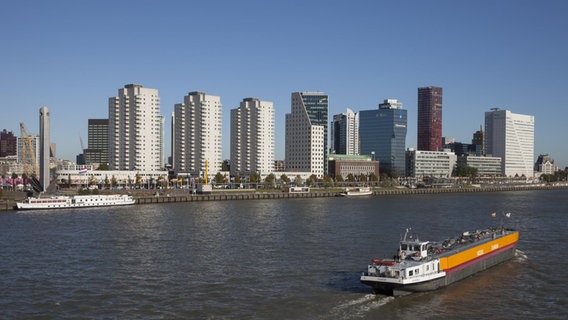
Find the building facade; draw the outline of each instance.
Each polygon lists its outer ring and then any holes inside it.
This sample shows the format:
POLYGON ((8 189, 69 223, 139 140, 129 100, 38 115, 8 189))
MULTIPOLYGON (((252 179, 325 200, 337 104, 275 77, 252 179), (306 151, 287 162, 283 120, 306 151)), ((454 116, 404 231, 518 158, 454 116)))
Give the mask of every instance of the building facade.
POLYGON ((332 149, 331 153, 350 155, 358 155, 360 151, 359 149, 360 145, 359 136, 359 113, 354 112, 348 108, 347 112, 339 114, 333 116, 331 139, 331 145, 332 149))
POLYGON ((161 147, 160 134, 160 99, 157 89, 146 88, 138 84, 129 84, 118 90, 118 96, 109 98, 109 152, 109 169, 114 170, 127 170, 156 171, 161 169, 160 152, 161 147))
POLYGON ((494 110, 485 113, 485 140, 486 152, 488 156, 500 157, 502 160, 502 175, 506 177, 524 176, 528 178, 533 176, 534 156, 534 116, 530 115, 516 114, 508 110, 493 109, 494 110))
POLYGON ((240 104, 239 108, 231 109, 231 165, 230 169, 231 175, 238 175, 243 176, 255 173, 264 174, 274 172, 275 134, 275 116, 273 102, 262 101, 256 98, 245 98, 240 104))
POLYGON ((403 109, 403 105, 395 99, 389 99, 378 105, 378 109, 360 111, 360 121, 359 125, 361 150, 361 155, 368 155, 380 162, 381 172, 386 172, 390 174, 396 173, 399 176, 405 176, 405 145, 407 130, 407 110, 403 109))
POLYGON ((493 157, 470 155, 464 155, 462 156, 458 156, 458 164, 464 164, 477 169, 477 177, 500 177, 502 170, 502 159, 499 157, 493 157))
POLYGON ((286 114, 285 143, 285 159, 287 171, 300 172, 309 172, 321 178, 327 171, 327 161, 328 145, 327 140, 328 112, 328 96, 321 92, 292 92, 291 113, 286 114))
POLYGON ((12 131, 8 132, 5 128, 0 134, 0 158, 1 158, 9 156, 16 156, 17 154, 17 136, 14 135, 12 131))
POLYGON ((221 171, 222 161, 222 106, 220 97, 196 91, 190 93, 184 97, 184 102, 180 104, 176 104, 174 108, 174 120, 175 126, 173 129, 174 148, 172 151, 174 164, 173 165, 175 174, 188 174, 194 176, 204 177, 207 167, 210 177, 221 171))
POLYGON ((538 156, 538 157, 533 170, 542 174, 547 174, 551 175, 553 174, 560 169, 556 164, 555 166, 554 160, 547 154, 542 154, 538 156))
POLYGON ((372 174, 379 178, 379 161, 373 160, 370 156, 364 155, 350 155, 332 154, 329 159, 329 170, 328 174, 331 178, 335 179, 340 176, 344 179, 350 174, 356 177, 363 175, 368 176, 372 174))
POLYGON ((109 119, 88 119, 88 148, 83 151, 85 164, 109 164, 108 156, 109 144, 108 145, 109 129, 109 119))
POLYGON ((418 87, 418 109, 417 132, 417 146, 418 150, 431 151, 439 151, 442 147, 442 87, 418 87))
POLYGON ((408 177, 419 178, 431 177, 434 178, 447 178, 451 177, 454 168, 457 162, 457 156, 452 152, 448 150, 442 151, 429 151, 409 149, 406 152, 406 171, 408 177))

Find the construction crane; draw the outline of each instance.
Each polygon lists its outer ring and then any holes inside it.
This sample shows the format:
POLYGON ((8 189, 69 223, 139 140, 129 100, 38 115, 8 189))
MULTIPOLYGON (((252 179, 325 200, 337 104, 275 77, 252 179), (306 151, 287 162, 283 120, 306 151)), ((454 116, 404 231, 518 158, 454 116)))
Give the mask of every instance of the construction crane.
POLYGON ((22 142, 22 155, 21 160, 23 167, 23 173, 31 177, 38 177, 39 175, 38 165, 36 159, 36 149, 34 146, 34 137, 29 134, 23 122, 20 122, 20 130, 22 142))

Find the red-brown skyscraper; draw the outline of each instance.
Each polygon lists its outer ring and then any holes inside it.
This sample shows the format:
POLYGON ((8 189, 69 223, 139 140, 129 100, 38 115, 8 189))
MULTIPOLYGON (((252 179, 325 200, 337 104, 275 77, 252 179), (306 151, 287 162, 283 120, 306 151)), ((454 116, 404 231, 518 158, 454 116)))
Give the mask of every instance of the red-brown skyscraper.
POLYGON ((442 147, 442 88, 438 87, 422 87, 418 89, 418 108, 417 149, 424 151, 439 151, 442 147))

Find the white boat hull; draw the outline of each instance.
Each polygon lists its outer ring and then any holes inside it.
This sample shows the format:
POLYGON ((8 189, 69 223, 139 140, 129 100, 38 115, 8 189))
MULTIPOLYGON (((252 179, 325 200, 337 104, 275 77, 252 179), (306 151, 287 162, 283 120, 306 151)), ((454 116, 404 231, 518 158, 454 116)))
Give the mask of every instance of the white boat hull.
POLYGON ((97 196, 80 196, 68 197, 64 196, 40 198, 29 198, 23 201, 15 203, 18 210, 34 210, 55 209, 74 208, 95 207, 114 206, 131 205, 136 203, 132 196, 124 195, 99 195, 97 196))

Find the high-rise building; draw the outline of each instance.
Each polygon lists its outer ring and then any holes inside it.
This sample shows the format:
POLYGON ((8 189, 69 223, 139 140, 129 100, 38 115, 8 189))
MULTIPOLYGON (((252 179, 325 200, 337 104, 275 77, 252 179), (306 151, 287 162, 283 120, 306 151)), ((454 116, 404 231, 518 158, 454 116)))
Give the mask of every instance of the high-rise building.
POLYGON ((262 101, 256 98, 246 98, 240 103, 240 107, 231 110, 231 163, 230 170, 232 175, 248 175, 254 173, 265 175, 274 172, 274 160, 275 138, 274 132, 275 116, 273 102, 262 101))
POLYGON ((305 172, 309 172, 321 178, 327 171, 327 159, 328 145, 327 141, 328 113, 328 97, 325 93, 319 92, 293 92, 291 99, 291 113, 286 114, 285 147, 286 167, 288 171, 305 172))
POLYGON ((83 151, 85 164, 108 164, 109 162, 108 158, 109 142, 108 138, 109 136, 109 119, 88 119, 88 148, 83 151))
POLYGON ((407 110, 403 109, 403 105, 395 99, 388 99, 379 105, 378 109, 360 111, 359 127, 362 155, 370 155, 373 159, 379 161, 381 172, 395 173, 399 176, 405 176, 405 166, 407 123, 407 110))
POLYGON ((5 128, 0 134, 0 157, 15 156, 17 155, 17 137, 10 131, 9 133, 5 128))
POLYGON ((476 151, 476 155, 482 156, 486 154, 485 149, 484 135, 485 135, 482 127, 480 125, 480 130, 477 131, 473 134, 472 143, 475 147, 476 151))
POLYGON ((195 177, 196 176, 204 177, 207 162, 208 166, 209 175, 212 176, 221 171, 222 159, 222 109, 221 98, 218 96, 209 95, 204 92, 190 92, 184 99, 183 103, 174 105, 174 132, 173 166, 176 174, 190 174, 195 177))
POLYGON ((39 178, 40 184, 42 191, 46 191, 50 183, 50 150, 51 146, 50 139, 50 115, 49 111, 47 107, 44 106, 39 109, 40 119, 39 123, 40 131, 40 151, 39 174, 39 178))
POLYGON ((442 87, 418 87, 418 110, 417 133, 417 146, 418 150, 429 151, 439 151, 442 147, 442 87))
POLYGON ((118 96, 109 98, 109 166, 111 170, 161 171, 160 151, 162 147, 160 139, 161 121, 160 108, 160 99, 157 89, 146 88, 138 84, 129 84, 118 90, 118 96))
POLYGON ((332 149, 332 153, 348 155, 358 155, 360 146, 359 137, 359 113, 354 112, 348 108, 347 112, 339 114, 333 116, 331 139, 332 141, 331 145, 332 149))
POLYGON ((534 116, 530 115, 516 114, 508 110, 500 110, 496 108, 491 111, 485 113, 485 143, 487 156, 501 157, 502 161, 502 173, 504 177, 524 176, 528 178, 533 176, 534 154, 534 116))

